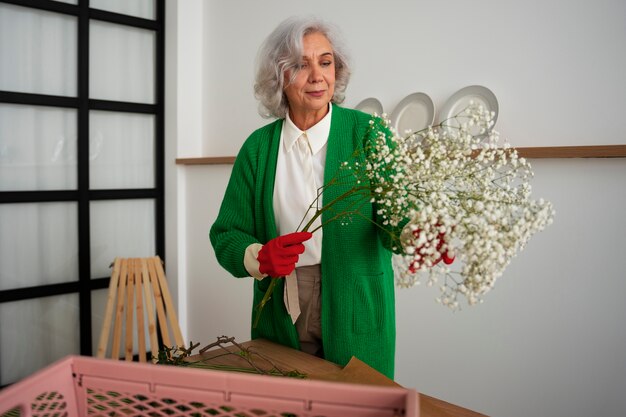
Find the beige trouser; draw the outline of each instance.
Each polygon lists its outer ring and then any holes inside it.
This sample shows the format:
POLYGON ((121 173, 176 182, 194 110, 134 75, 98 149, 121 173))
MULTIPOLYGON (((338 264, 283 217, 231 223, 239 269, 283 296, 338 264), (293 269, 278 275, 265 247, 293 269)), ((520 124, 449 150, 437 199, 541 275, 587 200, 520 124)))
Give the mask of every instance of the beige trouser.
POLYGON ((296 272, 298 287, 298 295, 301 313, 295 323, 296 329, 298 333, 302 351, 316 356, 323 357, 323 352, 321 326, 321 269, 320 265, 297 267, 296 272))

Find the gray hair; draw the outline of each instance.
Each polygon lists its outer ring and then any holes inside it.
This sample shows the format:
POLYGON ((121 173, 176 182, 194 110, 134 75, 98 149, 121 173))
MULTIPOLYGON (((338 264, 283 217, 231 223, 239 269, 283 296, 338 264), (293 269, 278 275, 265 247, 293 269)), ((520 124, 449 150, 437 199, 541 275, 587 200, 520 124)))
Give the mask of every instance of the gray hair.
POLYGON ((284 73, 288 70, 292 70, 292 78, 296 75, 303 53, 303 37, 312 33, 321 33, 327 38, 332 46, 335 65, 335 89, 331 102, 341 104, 345 98, 345 92, 350 76, 350 68, 347 55, 336 28, 318 18, 310 17, 292 17, 279 24, 275 30, 269 35, 261 46, 257 57, 254 90, 255 96, 259 101, 259 113, 264 117, 284 118, 288 111, 288 103, 284 91, 284 73))

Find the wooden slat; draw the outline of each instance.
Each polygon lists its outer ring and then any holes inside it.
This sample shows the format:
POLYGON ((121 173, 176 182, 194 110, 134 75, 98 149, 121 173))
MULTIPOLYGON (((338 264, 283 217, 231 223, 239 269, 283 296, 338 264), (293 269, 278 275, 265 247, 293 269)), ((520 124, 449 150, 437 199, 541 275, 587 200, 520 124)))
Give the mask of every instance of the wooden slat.
POLYGON ((151 288, 149 273, 146 258, 141 258, 141 266, 142 280, 146 297, 146 312, 148 320, 148 332, 153 361, 157 359, 159 350, 156 327, 155 313, 153 303, 153 296, 151 288))
POLYGON ((115 359, 119 358, 120 343, 121 339, 122 323, 124 311, 125 291, 128 270, 128 264, 127 259, 121 259, 120 276, 118 284, 117 299, 117 305, 115 315, 115 320, 111 353, 111 357, 115 359))
POLYGON ((161 291, 165 304, 166 309, 170 324, 176 343, 178 347, 185 347, 185 345, 178 321, 176 311, 173 304, 171 296, 165 276, 161 259, 158 256, 153 258, 153 260, 158 277, 161 291))
POLYGON ((135 259, 134 262, 133 271, 135 283, 135 296, 136 318, 137 324, 138 344, 139 362, 146 362, 146 352, 145 329, 143 304, 142 281, 142 276, 141 259, 135 259))
POLYGON ((172 344, 167 326, 167 322, 162 295, 157 274, 156 271, 153 258, 149 258, 148 261, 148 266, 150 281, 152 286, 159 325, 163 342, 168 347, 172 347, 172 344))
POLYGON ((108 341, 111 325, 113 313, 113 308, 115 301, 119 279, 120 273, 120 259, 116 258, 114 262, 113 269, 110 282, 105 311, 104 319, 97 351, 97 358, 104 358, 106 354, 108 341))
POLYGON ((125 361, 132 361, 133 357, 133 338, 134 322, 133 318, 134 310, 133 306, 134 304, 134 260, 129 258, 127 287, 126 294, 126 307, 125 338, 125 361))

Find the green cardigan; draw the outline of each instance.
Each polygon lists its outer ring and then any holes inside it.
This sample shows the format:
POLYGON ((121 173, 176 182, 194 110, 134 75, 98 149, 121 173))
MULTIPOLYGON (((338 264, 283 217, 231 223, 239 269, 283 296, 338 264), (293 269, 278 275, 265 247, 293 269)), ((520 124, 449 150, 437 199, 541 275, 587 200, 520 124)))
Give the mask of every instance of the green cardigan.
MULTIPOLYGON (((369 219, 375 220, 375 205, 365 204, 361 209, 362 216, 353 216, 349 222, 333 221, 323 226, 322 258, 321 313, 323 348, 326 359, 342 366, 355 356, 392 379, 394 374, 395 340, 395 300, 391 253, 385 246, 377 228, 369 219)), ((278 152, 283 120, 281 118, 253 132, 243 145, 236 159, 218 216, 210 231, 210 238, 219 263, 235 277, 249 277, 243 262, 245 249, 252 243, 264 243, 277 236, 273 205, 273 193, 278 152)), ((368 136, 376 134, 375 129, 370 128, 370 116, 362 112, 343 108, 333 105, 325 168, 325 183, 332 178, 342 162, 350 160, 355 149, 361 149, 368 136)), ((297 332, 283 303, 283 280, 280 280, 270 301, 266 304, 257 327, 252 329, 252 338, 264 338, 296 349, 300 349, 297 332)), ((253 319, 256 312, 254 307, 260 302, 271 278, 254 281, 253 319)), ((326 203, 351 188, 352 183, 326 188, 323 197, 326 203)), ((321 218, 324 223, 332 213, 325 212, 321 218)))

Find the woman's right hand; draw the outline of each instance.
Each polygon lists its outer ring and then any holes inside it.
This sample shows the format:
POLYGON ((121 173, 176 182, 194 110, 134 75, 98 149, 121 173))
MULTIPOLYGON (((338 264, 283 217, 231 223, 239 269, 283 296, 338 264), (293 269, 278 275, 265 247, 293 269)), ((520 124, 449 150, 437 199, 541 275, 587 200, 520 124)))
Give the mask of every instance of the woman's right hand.
POLYGON ((259 263, 259 271, 272 277, 283 277, 288 275, 294 270, 300 254, 304 252, 305 248, 303 243, 312 237, 312 233, 308 232, 296 232, 277 237, 267 242, 261 249, 258 254, 257 259, 259 263))

